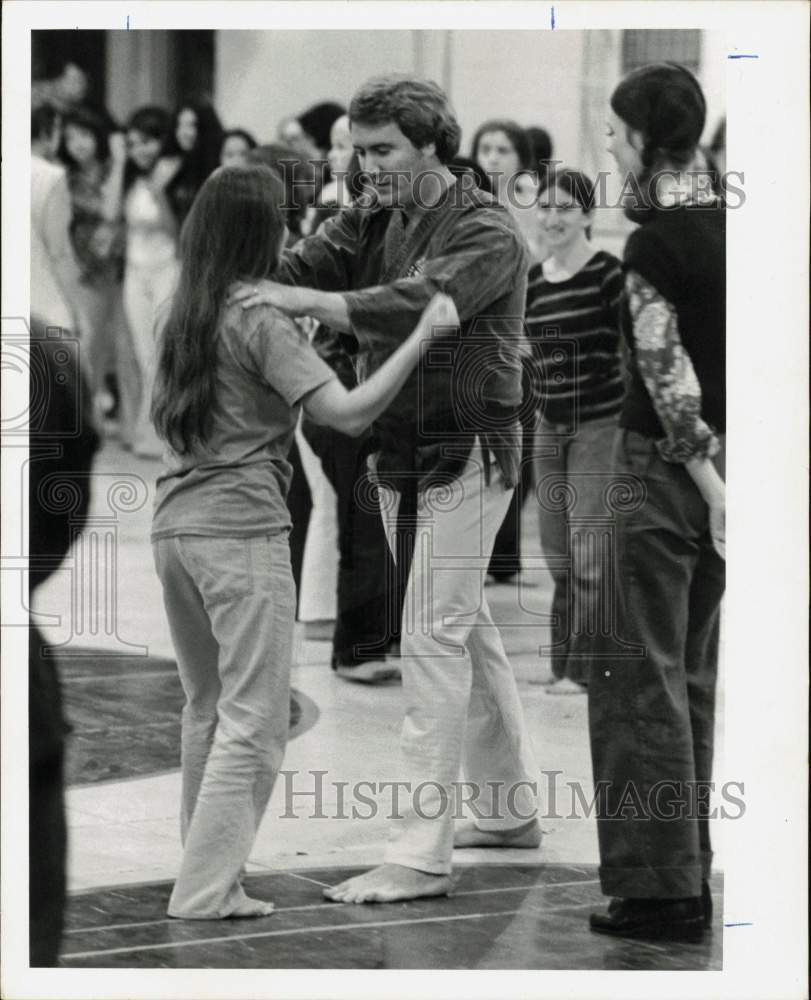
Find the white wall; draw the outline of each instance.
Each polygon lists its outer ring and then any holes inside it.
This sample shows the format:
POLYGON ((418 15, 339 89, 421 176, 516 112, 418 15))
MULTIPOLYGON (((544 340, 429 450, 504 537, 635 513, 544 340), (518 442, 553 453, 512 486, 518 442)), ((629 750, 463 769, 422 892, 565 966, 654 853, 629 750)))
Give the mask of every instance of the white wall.
POLYGON ((579 145, 579 90, 581 79, 582 34, 578 32, 490 31, 332 31, 218 32, 216 48, 216 103, 227 125, 247 127, 263 140, 272 138, 279 120, 321 100, 332 99, 346 104, 357 86, 370 75, 388 72, 411 72, 431 77, 446 88, 463 127, 463 152, 467 153, 475 128, 488 117, 512 117, 524 125, 541 125, 551 131, 565 158, 576 158, 579 145))
POLYGON ((241 31, 219 31, 216 40, 216 104, 226 127, 247 127, 261 142, 275 139, 277 125, 282 118, 300 113, 316 102, 330 99, 346 105, 359 83, 369 76, 389 72, 413 72, 419 47, 413 31, 312 31, 291 30, 267 32, 241 31))

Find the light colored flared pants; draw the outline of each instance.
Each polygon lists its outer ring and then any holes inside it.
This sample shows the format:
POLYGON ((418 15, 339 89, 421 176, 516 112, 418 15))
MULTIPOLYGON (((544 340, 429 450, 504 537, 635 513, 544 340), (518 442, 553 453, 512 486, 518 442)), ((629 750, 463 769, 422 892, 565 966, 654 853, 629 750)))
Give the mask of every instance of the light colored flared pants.
MULTIPOLYGON (((482 453, 478 443, 461 475, 446 485, 419 492, 414 556, 406 590, 401 641, 405 715, 401 736, 400 779, 408 783, 409 791, 399 797, 399 810, 393 817, 385 861, 437 874, 450 873, 454 822, 463 799, 472 805, 477 825, 484 830, 505 830, 523 825, 537 814, 537 787, 539 779, 513 673, 498 630, 492 621, 483 586, 496 534, 510 504, 513 489, 506 489, 495 461, 490 462, 490 483, 486 486, 482 453), (467 785, 459 781, 462 766, 467 785)), ((400 493, 380 486, 380 504, 389 545, 394 553, 400 493)))
POLYGON ((181 833, 184 849, 182 864, 169 904, 169 916, 205 919, 226 918, 245 898, 239 875, 247 860, 283 758, 289 727, 289 687, 295 602, 287 532, 243 538, 183 535, 154 541, 153 550, 186 702, 182 716, 182 780, 181 833))

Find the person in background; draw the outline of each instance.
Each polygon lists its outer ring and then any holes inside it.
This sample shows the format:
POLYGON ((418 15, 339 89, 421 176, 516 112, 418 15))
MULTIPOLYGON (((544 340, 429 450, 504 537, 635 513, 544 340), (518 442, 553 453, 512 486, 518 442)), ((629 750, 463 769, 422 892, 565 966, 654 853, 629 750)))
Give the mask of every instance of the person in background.
MULTIPOLYGON (((551 136, 546 129, 538 126, 529 126, 525 130, 531 146, 532 170, 531 174, 535 179, 535 199, 537 203, 537 195, 541 188, 547 186, 548 175, 553 166, 553 144, 551 136)), ((533 258, 537 262, 541 262, 546 258, 548 251, 543 236, 541 227, 535 225, 525 231, 533 258)))
POLYGON ((553 152, 553 144, 551 136, 547 130, 539 126, 528 126, 525 131, 530 143, 531 149, 532 168, 536 172, 538 179, 538 186, 545 185, 547 175, 550 169, 553 152))
POLYGON ((74 58, 64 58, 54 67, 58 72, 53 79, 32 81, 31 90, 31 108, 35 110, 47 104, 60 113, 66 113, 76 110, 85 102, 88 93, 89 83, 87 72, 74 58))
MULTIPOLYGON (((527 211, 535 202, 536 181, 532 171, 532 150, 526 132, 513 120, 495 119, 485 122, 475 133, 471 148, 471 157, 488 180, 487 190, 491 191, 513 216, 532 253, 532 242, 535 238, 535 228, 527 211)), ((522 410, 523 443, 522 450, 521 480, 513 495, 510 506, 497 535, 488 572, 491 579, 498 583, 508 583, 521 571, 521 517, 524 504, 532 489, 532 449, 534 433, 534 414, 522 410)), ((525 364, 524 379, 525 388, 530 384, 532 374, 525 364)))
POLYGON ((230 285, 238 279, 257 283, 273 273, 286 241, 282 186, 268 166, 220 168, 205 182, 182 231, 179 287, 161 337, 153 410, 156 429, 166 444, 166 469, 158 479, 151 534, 154 557, 186 702, 182 715, 181 867, 167 907, 170 917, 187 919, 262 918, 272 913, 273 903, 248 896, 241 877, 285 753, 289 722, 289 690, 295 601, 287 536, 291 521, 283 498, 291 477, 286 455, 302 405, 314 420, 358 434, 383 412, 403 386, 434 326, 455 322, 455 307, 447 296, 434 296, 407 339, 364 384, 347 393, 295 324, 274 307, 247 311, 226 303, 230 285))
POLYGON ((170 138, 172 123, 171 116, 163 108, 148 106, 138 109, 131 117, 127 126, 127 161, 124 180, 124 212, 126 235, 123 298, 127 324, 136 361, 136 370, 130 374, 138 384, 127 388, 138 400, 132 431, 125 436, 131 440, 134 453, 143 458, 160 458, 162 447, 154 432, 149 416, 154 370, 155 339, 161 318, 169 304, 177 278, 177 222, 167 196, 167 185, 176 174, 176 164, 162 155, 170 138))
MULTIPOLYGON (((31 594, 57 569, 85 521, 90 503, 91 466, 99 441, 91 418, 90 397, 80 369, 81 354, 54 336, 53 323, 32 316, 30 332, 30 425, 31 455, 28 465, 29 568, 28 579, 31 594), (58 500, 68 490, 73 503, 66 505, 58 500)), ((56 967, 64 922, 67 833, 64 806, 64 756, 68 727, 63 714, 59 677, 55 658, 49 654, 43 637, 32 620, 29 624, 28 701, 29 735, 29 959, 31 967, 56 967)))
POLYGON ((106 120, 91 108, 80 108, 65 115, 60 155, 66 167, 72 207, 71 239, 80 268, 79 290, 83 309, 89 323, 86 363, 92 392, 100 418, 105 410, 100 401, 106 393, 106 380, 115 373, 119 391, 119 416, 124 437, 133 424, 136 401, 127 390, 132 383, 126 371, 133 363, 123 313, 121 282, 123 269, 124 236, 122 222, 123 183, 126 160, 126 141, 123 134, 110 131, 106 120))
POLYGON ((589 519, 604 513, 602 500, 624 390, 620 354, 619 305, 623 284, 620 262, 610 254, 594 247, 589 238, 594 215, 595 190, 592 181, 579 171, 562 168, 548 174, 538 197, 538 224, 549 253, 545 260, 530 267, 528 282, 526 322, 541 380, 542 399, 534 448, 535 476, 538 487, 541 547, 553 579, 550 695, 585 693, 594 643, 588 632, 600 619, 602 586, 599 561, 589 549, 589 519), (570 509, 557 501, 568 492, 577 499, 570 509))
POLYGON ((624 250, 625 290, 621 325, 629 347, 629 381, 614 452, 614 472, 639 482, 637 510, 616 516, 616 598, 618 635, 639 647, 639 656, 618 661, 594 660, 589 685, 589 724, 595 788, 604 787, 596 806, 601 888, 612 900, 606 911, 591 914, 592 931, 622 937, 699 940, 711 925, 712 899, 709 884, 712 857, 709 823, 721 603, 725 585, 725 496, 724 473, 726 304, 725 213, 721 199, 695 188, 689 175, 707 115, 704 95, 695 77, 680 64, 649 64, 625 76, 611 95, 606 144, 629 188, 625 212, 637 225, 624 250), (631 787, 642 809, 623 815, 624 789, 631 787))
POLYGON ((166 195, 179 227, 182 225, 194 199, 203 182, 220 163, 223 140, 223 130, 215 109, 207 101, 186 101, 177 108, 174 116, 172 133, 167 146, 166 155, 176 170, 166 186, 166 195))
MULTIPOLYGON (((402 592, 378 511, 361 499, 372 494, 366 463, 372 436, 351 437, 333 428, 320 426, 304 418, 301 429, 307 443, 319 460, 337 500, 337 514, 339 562, 337 579, 335 625, 332 637, 331 667, 340 678, 372 684, 400 678, 400 670, 395 653, 399 637, 399 614, 392 614, 390 609, 402 606, 402 592)), ((333 122, 328 156, 332 178, 319 193, 315 217, 319 225, 353 202, 353 192, 360 192, 360 168, 352 143, 347 115, 333 122)), ((323 324, 317 327, 311 343, 348 389, 358 384, 353 360, 344 349, 342 337, 323 324)))
POLYGON ((328 151, 331 145, 331 129, 336 120, 346 115, 346 108, 337 102, 321 102, 310 107, 297 117, 304 136, 301 151, 306 158, 321 161, 326 160, 328 151))
POLYGON ((80 285, 81 272, 70 238, 72 215, 71 200, 64 167, 54 161, 61 142, 62 124, 60 115, 52 106, 45 104, 33 111, 31 118, 31 263, 30 286, 32 311, 44 323, 69 330, 77 337, 90 339, 90 324, 82 308, 80 285))
POLYGON ((250 152, 257 147, 257 143, 252 133, 240 128, 227 130, 223 134, 219 161, 221 166, 241 166, 247 163, 250 152))

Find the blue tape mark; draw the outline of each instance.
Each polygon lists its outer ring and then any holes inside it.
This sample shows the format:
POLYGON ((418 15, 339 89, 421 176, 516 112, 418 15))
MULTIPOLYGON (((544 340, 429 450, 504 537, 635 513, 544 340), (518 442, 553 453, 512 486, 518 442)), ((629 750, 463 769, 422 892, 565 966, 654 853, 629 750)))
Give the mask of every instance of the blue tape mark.
POLYGON ((731 54, 726 58, 731 59, 758 59, 760 55, 754 54, 731 54))
POLYGON ((550 10, 551 14, 551 30, 555 30, 555 9, 553 5, 550 10))
POLYGON ((126 20, 126 30, 129 30, 130 26, 129 21, 129 15, 127 15, 126 20))
POLYGON ((753 926, 753 922, 741 922, 737 923, 726 923, 722 926, 726 927, 724 928, 753 926))

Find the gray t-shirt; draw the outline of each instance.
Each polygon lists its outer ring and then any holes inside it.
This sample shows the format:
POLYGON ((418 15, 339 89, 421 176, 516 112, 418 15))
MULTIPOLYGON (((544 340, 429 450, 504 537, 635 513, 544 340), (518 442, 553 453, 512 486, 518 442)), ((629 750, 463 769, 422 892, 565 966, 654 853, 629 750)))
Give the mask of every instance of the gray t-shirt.
POLYGON ((217 392, 212 431, 205 448, 181 456, 167 446, 164 456, 166 471, 158 477, 151 535, 152 540, 176 535, 247 536, 290 528, 291 522, 285 499, 293 470, 287 460, 302 397, 336 376, 310 345, 306 337, 291 320, 272 307, 256 307, 245 311, 237 304, 225 310, 218 333, 217 392))

